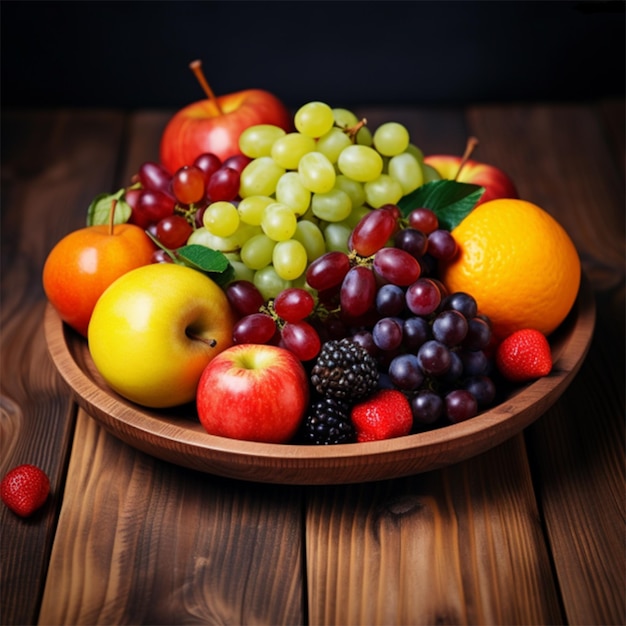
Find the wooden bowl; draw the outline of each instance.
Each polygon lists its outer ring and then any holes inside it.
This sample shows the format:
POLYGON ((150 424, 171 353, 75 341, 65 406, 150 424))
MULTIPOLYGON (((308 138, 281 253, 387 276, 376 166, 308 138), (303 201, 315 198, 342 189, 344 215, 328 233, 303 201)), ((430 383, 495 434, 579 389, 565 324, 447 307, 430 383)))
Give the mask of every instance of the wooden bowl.
POLYGON ((284 484, 343 484, 395 478, 424 472, 459 462, 486 451, 520 432, 545 412, 559 397, 575 377, 588 351, 595 323, 595 299, 589 283, 584 276, 578 297, 568 317, 550 338, 554 367, 550 375, 520 388, 497 406, 467 421, 418 434, 377 442, 322 446, 265 444, 230 439, 209 435, 199 423, 193 406, 160 411, 143 408, 126 400, 109 389, 95 368, 85 340, 62 322, 49 304, 45 313, 45 334, 50 354, 56 367, 73 392, 79 405, 116 437, 136 448, 163 460, 200 471, 243 480, 284 484))

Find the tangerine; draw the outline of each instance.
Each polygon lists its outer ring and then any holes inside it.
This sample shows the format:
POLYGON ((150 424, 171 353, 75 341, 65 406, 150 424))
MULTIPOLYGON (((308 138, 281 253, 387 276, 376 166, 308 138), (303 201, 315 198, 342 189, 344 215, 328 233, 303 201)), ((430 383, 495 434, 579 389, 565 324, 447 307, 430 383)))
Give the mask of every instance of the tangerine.
POLYGON ((151 263, 155 246, 143 230, 135 225, 126 223, 116 225, 112 228, 106 225, 90 226, 73 231, 61 239, 51 250, 44 265, 42 278, 45 293, 50 302, 57 311, 61 319, 80 333, 86 337, 89 322, 97 300, 107 287, 119 277, 132 269, 151 263))
POLYGON ((532 328, 548 335, 560 325, 572 308, 578 292, 581 276, 581 264, 575 246, 564 228, 545 210, 527 201, 515 199, 496 199, 476 207, 452 232, 458 246, 458 252, 452 260, 441 265, 441 280, 451 292, 462 291, 469 293, 476 299, 479 310, 491 319, 495 338, 502 339, 518 329, 532 328))

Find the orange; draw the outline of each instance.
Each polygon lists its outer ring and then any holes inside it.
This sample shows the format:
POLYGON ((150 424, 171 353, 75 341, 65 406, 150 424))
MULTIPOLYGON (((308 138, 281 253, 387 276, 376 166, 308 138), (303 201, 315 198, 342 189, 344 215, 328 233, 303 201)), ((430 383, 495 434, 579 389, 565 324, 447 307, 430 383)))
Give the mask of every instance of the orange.
POLYGON ((44 265, 42 280, 46 296, 58 313, 61 319, 80 333, 86 337, 91 315, 97 301, 106 288, 119 277, 132 269, 151 263, 155 247, 145 232, 140 227, 130 224, 120 224, 112 227, 104 225, 90 226, 71 232, 60 240, 49 253, 44 265))
POLYGON ((562 226, 546 211, 529 202, 515 199, 496 199, 476 207, 452 232, 460 249, 454 259, 441 267, 441 280, 451 292, 462 291, 470 294, 476 299, 479 311, 490 318, 496 338, 503 338, 515 331, 525 328, 533 328, 547 335, 556 329, 566 317, 572 307, 578 292, 581 274, 581 264, 574 244, 562 226))

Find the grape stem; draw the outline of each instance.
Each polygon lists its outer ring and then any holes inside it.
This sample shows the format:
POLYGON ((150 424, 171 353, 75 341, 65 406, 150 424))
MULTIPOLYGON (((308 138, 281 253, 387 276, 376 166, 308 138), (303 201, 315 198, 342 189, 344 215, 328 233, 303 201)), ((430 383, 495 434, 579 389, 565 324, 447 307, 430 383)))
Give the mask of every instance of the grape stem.
POLYGON ((223 115, 223 112, 220 107, 214 93, 206 79, 202 69, 202 62, 199 60, 195 60, 188 64, 208 98, 210 103, 215 107, 219 115, 223 115))
POLYGON ((117 199, 113 197, 111 204, 111 208, 109 213, 108 232, 109 237, 114 235, 114 226, 115 212, 117 203, 117 199))
POLYGON ((343 129, 344 131, 353 142, 357 134, 361 128, 367 124, 367 118, 362 118, 358 123, 351 127, 346 127, 348 128, 343 129))
POLYGON ((458 180, 462 170, 466 164, 479 142, 477 138, 472 136, 467 140, 466 148, 461 160, 459 167, 455 176, 453 180, 458 180))

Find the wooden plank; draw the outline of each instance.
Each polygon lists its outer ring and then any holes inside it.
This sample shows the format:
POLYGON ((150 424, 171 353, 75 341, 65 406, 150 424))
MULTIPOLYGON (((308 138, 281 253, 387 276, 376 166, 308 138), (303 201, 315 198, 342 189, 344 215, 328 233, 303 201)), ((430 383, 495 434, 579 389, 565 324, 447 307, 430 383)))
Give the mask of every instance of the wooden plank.
POLYGON ((21 463, 35 463, 50 476, 52 491, 46 506, 26 521, 17 517, 4 506, 0 506, 0 558, 2 570, 0 582, 3 598, 11 598, 11 602, 2 602, 1 623, 35 623, 63 489, 64 476, 74 424, 75 411, 49 358, 42 330, 44 299, 41 281, 43 264, 49 250, 67 232, 84 224, 85 211, 90 198, 102 188, 110 185, 118 151, 122 121, 120 115, 100 112, 80 113, 62 110, 52 113, 3 112, 2 199, 1 330, 0 351, 2 368, 0 406, 1 413, 0 474, 21 463))
MULTIPOLYGON (((307 499, 307 574, 310 622, 317 624, 362 624, 505 623, 509 624, 562 623, 558 594, 553 579, 549 555, 541 529, 522 434, 471 461, 400 481, 313 490, 307 499)), ((462 154, 469 131, 461 111, 414 111, 402 111, 402 121, 426 152, 462 154)), ((388 112, 366 111, 367 120, 396 121, 388 112)))
POLYGON ((307 511, 307 561, 310 621, 316 624, 453 624, 498 623, 503 624, 562 623, 548 555, 544 545, 525 455, 523 437, 518 437, 468 462, 408 479, 347 487, 323 488, 312 492, 307 511))
MULTIPOLYGON (((262 486, 219 479, 156 460, 118 441, 81 410, 79 414, 65 492, 39 622, 43 624, 179 623, 190 620, 205 623, 302 623, 304 611, 302 592, 302 512, 301 493, 294 489, 262 486)), ((124 163, 119 172, 117 185, 125 185, 144 160, 158 160, 158 139, 169 114, 157 112, 139 112, 128 117, 124 163)))
POLYGON ((298 490, 230 481, 168 464, 132 449, 104 431, 92 418, 80 411, 68 478, 40 616, 39 624, 124 624, 232 623, 294 624, 303 622, 301 586, 300 497, 298 490))
POLYGON ((591 349, 577 379, 557 405, 527 431, 533 468, 567 618, 570 623, 621 624, 626 620, 626 581, 624 555, 625 482, 624 477, 624 213, 623 182, 602 124, 591 107, 573 105, 547 106, 510 107, 510 110, 484 106, 470 112, 471 127, 483 138, 492 161, 501 164, 520 184, 521 195, 540 204, 566 226, 575 241, 597 296, 597 326, 591 349), (509 148, 496 143, 495 138, 509 132, 509 148))

